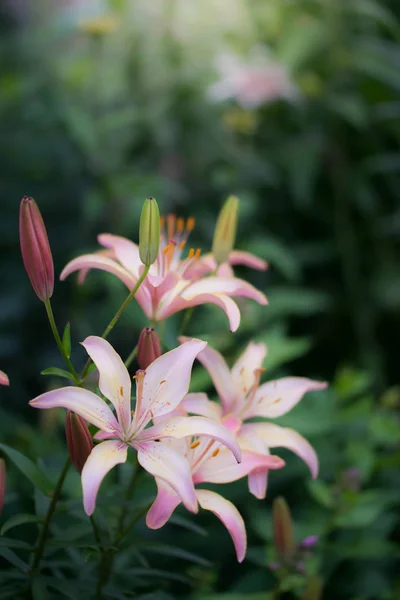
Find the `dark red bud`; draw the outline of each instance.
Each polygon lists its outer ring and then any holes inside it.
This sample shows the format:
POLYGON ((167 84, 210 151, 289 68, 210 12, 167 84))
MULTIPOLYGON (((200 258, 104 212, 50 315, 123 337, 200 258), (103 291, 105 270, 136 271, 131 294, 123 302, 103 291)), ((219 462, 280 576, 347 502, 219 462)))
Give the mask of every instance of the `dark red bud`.
POLYGON ((71 461, 79 473, 81 473, 84 465, 93 448, 93 441, 86 422, 83 418, 69 410, 67 413, 65 426, 67 446, 71 461))
POLYGON ((138 342, 138 352, 137 359, 140 369, 144 370, 155 360, 161 355, 161 347, 158 335, 154 328, 147 327, 141 331, 138 342))

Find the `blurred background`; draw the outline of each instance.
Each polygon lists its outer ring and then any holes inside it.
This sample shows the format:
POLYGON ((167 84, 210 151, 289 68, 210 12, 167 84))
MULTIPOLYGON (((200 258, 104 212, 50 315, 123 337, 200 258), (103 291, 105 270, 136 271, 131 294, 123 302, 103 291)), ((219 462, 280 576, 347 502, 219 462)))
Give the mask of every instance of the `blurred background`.
MULTIPOLYGON (((245 516, 250 546, 246 562, 237 568, 228 534, 207 513, 194 520, 208 531, 208 537, 196 536, 171 524, 159 534, 165 543, 170 535, 212 562, 195 563, 162 555, 150 558, 150 568, 163 568, 179 579, 163 580, 152 598, 243 599, 300 597, 305 574, 316 573, 323 579, 323 599, 396 599, 400 596, 399 562, 400 406, 399 368, 400 310, 399 236, 400 230, 400 7, 395 0, 118 0, 3 0, 0 6, 0 201, 0 367, 10 375, 11 388, 1 390, 0 434, 4 440, 40 456, 37 426, 50 446, 64 452, 62 434, 53 438, 48 425, 28 408, 27 401, 53 383, 38 374, 48 366, 61 366, 42 306, 31 289, 19 256, 18 207, 23 194, 36 198, 48 229, 57 274, 70 258, 97 248, 96 235, 105 231, 137 240, 139 217, 144 197, 155 196, 162 212, 197 217, 192 245, 210 250, 216 216, 223 201, 232 192, 241 198, 237 247, 265 258, 271 266, 266 274, 240 269, 236 272, 267 293, 271 304, 265 309, 249 301, 241 302, 242 324, 237 335, 230 334, 223 313, 210 305, 196 309, 187 333, 201 336, 204 330, 215 332, 206 337, 232 360, 251 338, 268 344, 267 376, 301 375, 330 381, 329 391, 308 396, 299 407, 280 421, 296 428, 315 445, 321 460, 321 478, 313 483, 300 460, 282 452, 288 467, 272 476, 268 499, 260 502, 249 496, 243 481, 226 489, 245 516), (298 539, 318 534, 319 542, 281 582, 273 568, 271 500, 283 494, 291 507, 298 539), (275 587, 281 595, 266 596, 275 587)), ((89 334, 99 334, 127 294, 121 283, 108 274, 92 272, 83 288, 77 286, 75 276, 57 284, 52 303, 60 329, 70 320, 76 365, 85 359, 77 343, 89 334)), ((129 353, 146 321, 138 308, 133 305, 111 337, 122 356, 129 353)), ((193 390, 212 389, 200 368, 193 378, 193 390)), ((165 335, 173 346, 181 316, 169 321, 165 335)))

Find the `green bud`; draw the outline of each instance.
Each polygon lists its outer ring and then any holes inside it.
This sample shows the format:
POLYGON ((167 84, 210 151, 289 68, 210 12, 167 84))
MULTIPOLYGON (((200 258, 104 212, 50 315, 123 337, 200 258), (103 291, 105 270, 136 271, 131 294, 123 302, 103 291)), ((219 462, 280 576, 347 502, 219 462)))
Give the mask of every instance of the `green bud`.
POLYGON ((280 497, 273 501, 273 523, 275 547, 279 556, 283 561, 288 562, 291 560, 295 549, 295 545, 293 524, 289 508, 284 498, 280 497))
POLYGON ((229 196, 221 210, 218 217, 215 229, 212 250, 213 255, 218 265, 227 261, 229 254, 234 247, 236 235, 237 227, 239 200, 237 196, 229 196))
POLYGON ((147 266, 152 265, 155 261, 158 254, 160 239, 160 218, 158 205, 156 201, 153 197, 150 197, 145 200, 142 211, 140 220, 139 239, 139 251, 141 262, 147 266))

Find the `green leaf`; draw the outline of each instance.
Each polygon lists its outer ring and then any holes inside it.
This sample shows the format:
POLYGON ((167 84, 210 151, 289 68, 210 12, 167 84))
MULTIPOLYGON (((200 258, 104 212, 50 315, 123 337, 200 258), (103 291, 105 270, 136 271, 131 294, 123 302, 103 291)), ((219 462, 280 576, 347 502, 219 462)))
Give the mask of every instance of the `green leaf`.
POLYGON ((45 581, 43 577, 40 573, 36 573, 32 578, 31 587, 32 596, 33 600, 49 600, 50 597, 47 588, 45 581))
POLYGON ((43 522, 43 519, 35 515, 27 514, 17 514, 9 518, 3 525, 0 531, 0 535, 3 536, 6 532, 19 525, 30 523, 38 523, 43 522))
POLYGON ((318 503, 328 508, 332 507, 334 502, 332 490, 330 489, 328 485, 320 480, 313 480, 308 482, 308 488, 311 495, 318 503))
POLYGON ((192 532, 205 537, 209 535, 206 530, 195 523, 184 517, 178 515, 174 515, 169 519, 169 523, 171 523, 180 526, 192 532))
POLYGON ((55 367, 51 367, 46 369, 41 372, 42 375, 51 375, 60 377, 68 379, 75 381, 75 379, 71 373, 63 369, 55 367))
POLYGON ((213 564, 208 560, 184 549, 166 544, 160 544, 144 543, 140 545, 140 549, 144 552, 149 552, 158 553, 164 556, 168 556, 184 560, 203 566, 208 567, 213 564))
POLYGON ((66 354, 68 358, 70 358, 71 352, 71 342, 70 327, 70 323, 68 322, 65 327, 62 339, 62 345, 66 354))
POLYGON ((5 537, 0 537, 0 547, 16 548, 24 550, 30 550, 32 549, 30 545, 26 542, 21 540, 5 537))
POLYGON ((54 486, 47 476, 29 459, 24 455, 18 451, 5 445, 0 443, 0 451, 7 455, 8 457, 14 464, 32 483, 36 487, 45 495, 50 497, 52 495, 54 486))
POLYGON ((4 547, 0 547, 0 555, 11 564, 20 570, 24 572, 29 572, 29 565, 18 557, 13 551, 8 548, 4 547))

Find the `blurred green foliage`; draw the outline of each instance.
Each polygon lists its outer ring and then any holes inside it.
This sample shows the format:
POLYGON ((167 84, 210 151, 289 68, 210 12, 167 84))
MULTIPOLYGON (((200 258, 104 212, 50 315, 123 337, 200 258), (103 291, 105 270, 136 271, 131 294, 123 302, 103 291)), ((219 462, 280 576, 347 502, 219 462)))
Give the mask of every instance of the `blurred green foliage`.
MULTIPOLYGON (((288 455, 286 469, 271 476, 269 498, 261 503, 248 495, 244 482, 225 487, 244 515, 249 528, 249 560, 237 568, 227 534, 204 514, 195 519, 182 512, 158 535, 141 528, 126 544, 126 553, 115 571, 124 588, 110 587, 110 598, 128 598, 131 581, 142 599, 163 600, 175 598, 248 600, 266 598, 279 579, 267 566, 274 561, 270 498, 284 494, 292 509, 298 541, 310 534, 322 536, 307 563, 308 572, 322 575, 325 600, 398 599, 400 445, 398 367, 400 284, 399 262, 400 110, 400 10, 395 0, 269 0, 186 3, 180 0, 156 1, 93 2, 99 13, 65 3, 62 9, 16 8, 1 13, 0 134, 1 209, 0 230, 0 367, 10 375, 11 387, 1 391, 1 439, 42 463, 48 478, 55 479, 65 451, 63 442, 43 420, 40 436, 27 400, 44 390, 49 380, 37 374, 47 366, 61 366, 44 313, 25 276, 19 252, 18 207, 24 193, 36 197, 48 228, 57 274, 69 259, 96 246, 96 233, 107 231, 137 240, 139 215, 144 197, 155 195, 163 213, 173 211, 198 218, 192 244, 208 251, 219 206, 230 192, 242 198, 237 247, 257 253, 271 263, 268 275, 237 271, 267 293, 271 305, 265 309, 243 301, 241 329, 233 337, 222 314, 209 305, 195 310, 188 333, 203 335, 232 359, 251 337, 268 343, 267 375, 298 374, 332 381, 328 392, 310 396, 283 421, 296 428, 314 443, 321 460, 321 479, 312 483, 298 460, 288 455), (213 102, 206 91, 216 79, 215 58, 227 51, 246 57, 257 44, 268 48, 271 57, 286 68, 297 90, 296 100, 265 103, 249 110, 233 100, 213 102), (194 535, 190 528, 200 526, 206 535, 194 535)), ((65 503, 73 507, 74 524, 67 523, 61 509, 53 534, 59 535, 46 579, 37 583, 39 599, 43 584, 51 590, 49 597, 86 598, 98 564, 81 506, 78 476, 71 473, 65 503), (60 573, 79 572, 78 588, 59 582, 60 573), (60 558, 59 547, 68 548, 69 566, 60 558)), ((57 284, 53 307, 61 330, 70 320, 74 362, 85 360, 78 344, 87 334, 99 334, 126 295, 121 283, 97 271, 79 288, 73 279, 57 284)), ((33 504, 30 485, 11 469, 5 517, 15 513, 42 515, 48 500, 37 491, 33 504)), ((129 353, 145 320, 139 309, 133 305, 111 338, 122 355, 129 353)), ((0 572, 1 598, 15 598, 19 578, 0 572)), ((292 573, 281 592, 301 597, 305 582, 303 574, 292 573)), ((0 536, 0 555, 23 572, 17 540, 12 555, 0 536)), ((175 345, 180 317, 169 320, 164 334, 168 345, 175 345)), ((207 375, 197 368, 192 383, 193 391, 209 388, 207 375)), ((31 545, 36 523, 26 524, 23 539, 31 545)), ((142 489, 136 504, 144 504, 153 490, 142 489)), ((104 511, 112 511, 103 492, 104 511)), ((117 485, 110 477, 108 493, 117 485)))

